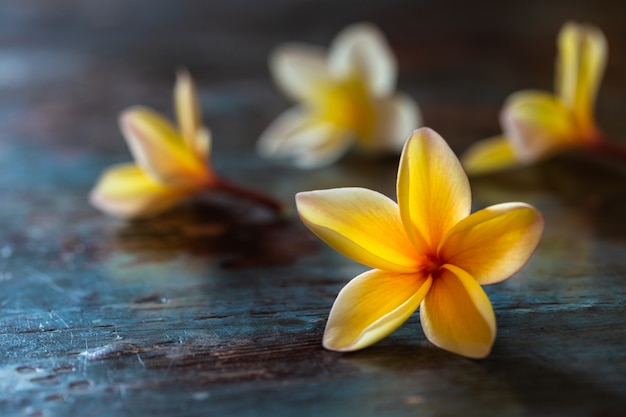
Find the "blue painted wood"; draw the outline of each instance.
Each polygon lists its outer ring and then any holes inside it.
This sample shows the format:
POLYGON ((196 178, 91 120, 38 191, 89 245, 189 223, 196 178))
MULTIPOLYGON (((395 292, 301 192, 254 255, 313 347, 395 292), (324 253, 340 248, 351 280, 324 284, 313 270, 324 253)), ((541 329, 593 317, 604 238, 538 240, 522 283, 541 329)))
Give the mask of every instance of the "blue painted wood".
POLYGON ((508 93, 524 87, 551 88, 554 34, 569 17, 593 22, 605 28, 612 53, 598 108, 599 120, 618 141, 623 136, 624 54, 623 6, 608 1, 547 4, 532 1, 519 4, 385 1, 377 2, 268 2, 265 8, 246 2, 86 2, 78 6, 59 0, 36 3, 8 0, 0 6, 0 364, 0 416, 363 416, 516 416, 619 417, 626 415, 626 260, 626 191, 622 164, 575 152, 511 174, 473 180, 474 208, 515 199, 533 204, 545 214, 548 229, 533 260, 514 278, 487 289, 498 319, 498 336, 491 356, 478 362, 437 350, 424 339, 417 314, 388 339, 360 352, 341 354, 323 350, 321 338, 328 312, 339 289, 364 269, 324 246, 301 225, 294 212, 293 195, 296 191, 350 185, 366 186, 393 196, 397 160, 347 160, 338 166, 304 173, 259 159, 253 154, 253 142, 266 124, 289 104, 273 88, 265 70, 265 58, 272 45, 288 38, 325 44, 346 22, 369 19, 384 28, 400 58, 400 84, 420 101, 427 123, 442 133, 459 152, 475 139, 497 133, 497 111, 508 93), (156 220, 126 224, 106 217, 89 206, 85 197, 102 168, 130 158, 115 123, 118 111, 138 102, 168 110, 174 69, 187 65, 198 80, 206 121, 214 131, 216 168, 231 180, 271 192, 291 205, 287 219, 278 219, 248 204, 209 195, 156 220))

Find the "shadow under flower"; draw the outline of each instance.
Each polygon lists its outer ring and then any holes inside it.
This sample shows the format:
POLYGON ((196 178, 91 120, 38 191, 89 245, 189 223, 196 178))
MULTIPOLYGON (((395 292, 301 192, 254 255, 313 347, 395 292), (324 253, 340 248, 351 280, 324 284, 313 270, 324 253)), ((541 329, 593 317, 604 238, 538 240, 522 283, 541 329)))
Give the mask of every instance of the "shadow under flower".
POLYGON ((497 347, 489 358, 479 361, 466 359, 435 348, 396 345, 371 347, 362 351, 342 355, 341 360, 357 367, 361 373, 375 375, 375 382, 381 391, 390 391, 387 397, 395 393, 404 395, 404 404, 414 406, 425 415, 504 416, 548 415, 588 416, 624 416, 619 410, 624 410, 625 402, 620 396, 596 386, 585 375, 563 372, 556 366, 550 366, 541 359, 504 358, 497 347))
POLYGON ((626 211, 626 166, 602 155, 596 155, 580 150, 570 150, 541 162, 533 166, 522 167, 495 175, 489 175, 471 178, 475 197, 480 205, 487 205, 499 201, 518 199, 531 203, 550 216, 554 210, 554 197, 558 198, 558 203, 567 213, 579 216, 584 223, 593 226, 593 233, 606 238, 626 237, 626 222, 622 214, 626 211))
POLYGON ((138 261, 164 261, 176 256, 182 252, 199 257, 217 258, 221 259, 220 265, 224 268, 241 268, 290 264, 300 257, 314 252, 316 247, 313 235, 299 223, 275 217, 261 211, 250 210, 250 206, 214 199, 198 199, 182 205, 157 217, 129 222, 117 229, 111 238, 110 251, 132 252, 138 261))

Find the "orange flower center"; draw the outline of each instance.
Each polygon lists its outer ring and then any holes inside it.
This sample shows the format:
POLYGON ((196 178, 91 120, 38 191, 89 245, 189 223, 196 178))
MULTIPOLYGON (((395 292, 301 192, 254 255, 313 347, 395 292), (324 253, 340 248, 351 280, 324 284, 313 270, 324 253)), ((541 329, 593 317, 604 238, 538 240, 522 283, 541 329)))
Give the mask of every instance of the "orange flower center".
POLYGON ((445 262, 435 256, 428 255, 426 258, 425 272, 434 278, 438 278, 441 274, 441 267, 445 262))

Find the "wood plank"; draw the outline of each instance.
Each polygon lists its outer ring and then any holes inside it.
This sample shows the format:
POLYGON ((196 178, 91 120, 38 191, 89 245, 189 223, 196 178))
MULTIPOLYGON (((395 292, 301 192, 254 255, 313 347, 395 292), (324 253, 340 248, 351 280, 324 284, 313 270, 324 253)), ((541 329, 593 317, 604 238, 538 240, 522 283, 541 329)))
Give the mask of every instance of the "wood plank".
POLYGON ((362 160, 352 155, 334 167, 304 172, 257 158, 253 144, 264 127, 289 105, 270 82, 265 61, 270 48, 285 39, 327 44, 342 26, 356 20, 372 20, 383 28, 399 58, 399 86, 418 99, 428 125, 440 131, 459 154, 474 140, 498 133, 498 111, 506 95, 521 88, 551 88, 556 31, 569 18, 596 23, 606 31, 611 51, 606 78, 598 100, 598 119, 612 137, 624 144, 625 46, 624 5, 609 1, 583 2, 407 2, 396 0, 365 2, 268 2, 264 7, 252 2, 127 2, 111 0, 76 4, 61 0, 30 2, 5 0, 0 8, 0 231, 0 415, 5 416, 360 416, 512 416, 626 417, 626 220, 625 170, 621 161, 574 152, 510 174, 473 179, 474 209, 505 201, 527 201, 543 211, 548 228, 532 261, 511 280, 486 288, 498 318, 498 336, 491 356, 476 362, 436 349, 424 338, 417 314, 390 337, 364 351, 342 354, 323 350, 321 338, 330 307, 343 284, 366 269, 337 254, 316 239, 296 218, 293 196, 297 191, 343 186, 365 186, 394 196, 397 158, 362 160), (208 195, 155 220, 127 223, 108 218, 88 205, 86 196, 102 168, 131 158, 115 123, 119 111, 139 102, 169 113, 174 70, 186 65, 198 80, 204 116, 214 133, 216 168, 231 180, 268 192, 288 203, 291 212, 282 220, 246 203, 208 195))

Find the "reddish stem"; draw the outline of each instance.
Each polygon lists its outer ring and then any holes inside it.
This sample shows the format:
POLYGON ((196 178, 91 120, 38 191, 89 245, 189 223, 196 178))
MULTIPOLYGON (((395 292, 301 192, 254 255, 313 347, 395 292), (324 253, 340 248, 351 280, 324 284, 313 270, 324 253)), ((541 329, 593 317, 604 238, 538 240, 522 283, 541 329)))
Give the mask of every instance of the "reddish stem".
POLYGON ((282 214, 284 211, 284 206, 280 201, 261 193, 238 185, 220 178, 211 185, 211 189, 231 194, 259 204, 264 206, 277 213, 282 214))
POLYGON ((601 136, 598 141, 594 143, 594 149, 605 155, 619 158, 626 161, 626 147, 619 145, 612 141, 608 140, 603 136, 601 136))

